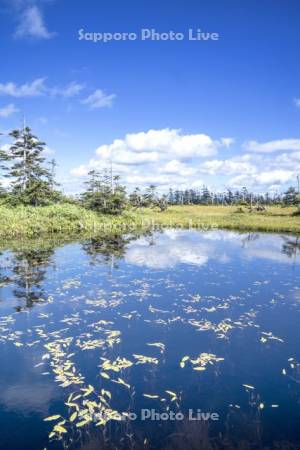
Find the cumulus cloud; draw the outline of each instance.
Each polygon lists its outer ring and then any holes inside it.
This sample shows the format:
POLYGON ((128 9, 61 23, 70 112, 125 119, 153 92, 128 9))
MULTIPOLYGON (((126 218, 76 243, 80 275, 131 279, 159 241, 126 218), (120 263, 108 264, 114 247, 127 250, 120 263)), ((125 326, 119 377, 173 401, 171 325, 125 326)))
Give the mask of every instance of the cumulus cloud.
POLYGON ((285 139, 269 141, 261 143, 255 140, 244 142, 243 147, 247 150, 252 152, 265 153, 271 153, 279 151, 286 151, 290 150, 295 151, 300 151, 300 139, 288 138, 290 139, 285 139))
POLYGON ((250 176, 246 174, 242 174, 235 177, 229 180, 229 185, 234 188, 240 188, 244 186, 248 186, 251 187, 255 186, 266 187, 272 187, 272 185, 277 184, 282 185, 288 182, 291 182, 295 176, 295 171, 287 170, 276 169, 274 170, 263 171, 250 176))
POLYGON ((243 158, 234 158, 226 160, 209 160, 203 163, 201 167, 201 171, 210 175, 215 175, 219 174, 230 175, 243 173, 244 174, 255 174, 257 170, 256 166, 254 164, 244 160, 243 158))
POLYGON ((213 140, 210 136, 203 134, 183 134, 180 129, 168 129, 150 130, 146 132, 127 134, 123 140, 117 139, 112 144, 100 146, 96 151, 97 156, 105 159, 113 157, 119 161, 119 157, 125 151, 129 153, 125 159, 124 163, 139 163, 139 155, 148 154, 148 158, 158 160, 167 159, 171 157, 180 160, 185 160, 190 158, 210 156, 216 154, 219 147, 224 146, 223 141, 213 140))
POLYGON ((19 110, 13 103, 11 103, 1 108, 0 109, 0 117, 2 118, 6 118, 13 114, 20 111, 19 110))
POLYGON ((111 107, 117 95, 113 94, 106 94, 103 90, 99 89, 97 89, 97 90, 87 97, 86 99, 82 100, 82 103, 87 105, 92 109, 96 109, 100 108, 111 107))
POLYGON ((153 184, 159 187, 161 192, 166 192, 169 187, 176 189, 200 189, 205 185, 216 191, 222 191, 228 188, 240 189, 244 186, 251 188, 254 192, 283 192, 288 186, 293 185, 300 170, 300 139, 285 139, 260 143, 253 141, 247 147, 250 151, 234 156, 230 147, 234 140, 230 138, 221 138, 215 139, 206 134, 187 134, 179 129, 164 128, 126 134, 123 139, 116 139, 109 144, 99 146, 95 152, 95 156, 86 163, 74 168, 71 172, 72 176, 84 178, 91 169, 101 170, 109 167, 112 160, 114 172, 120 175, 123 183, 131 190, 135 186, 141 187, 153 184), (229 147, 230 151, 220 151, 229 147))
POLYGON ((177 160, 173 159, 162 166, 159 170, 160 173, 167 173, 180 175, 185 176, 192 176, 196 174, 198 170, 198 168, 196 167, 192 167, 188 165, 177 160))
POLYGON ((263 172, 255 176, 259 184, 271 184, 278 183, 282 184, 287 182, 291 180, 294 176, 294 172, 290 170, 279 170, 281 169, 276 170, 263 172))
POLYGON ((204 158, 215 155, 221 147, 227 147, 231 143, 225 138, 216 140, 205 134, 185 134, 180 130, 167 128, 158 130, 153 129, 148 131, 128 134, 122 139, 116 139, 110 144, 102 145, 96 149, 95 156, 89 163, 73 169, 71 173, 76 176, 85 176, 90 169, 101 169, 112 161, 116 172, 120 173, 125 183, 130 185, 155 183, 160 186, 179 185, 189 187, 199 185, 200 181, 199 176, 199 170, 204 158))
POLYGON ((39 9, 37 5, 29 5, 19 16, 19 22, 15 34, 15 38, 23 38, 46 39, 50 39, 54 37, 56 33, 48 31, 46 26, 44 20, 41 10, 39 9))

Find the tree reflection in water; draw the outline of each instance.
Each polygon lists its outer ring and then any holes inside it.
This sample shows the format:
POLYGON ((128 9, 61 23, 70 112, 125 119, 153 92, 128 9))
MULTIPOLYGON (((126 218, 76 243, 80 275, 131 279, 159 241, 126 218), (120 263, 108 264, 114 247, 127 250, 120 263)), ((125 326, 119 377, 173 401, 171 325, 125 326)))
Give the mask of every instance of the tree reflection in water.
POLYGON ((13 252, 13 267, 12 271, 15 275, 14 280, 14 285, 16 286, 13 290, 14 296, 18 299, 23 300, 24 304, 17 307, 19 311, 25 308, 30 308, 37 302, 43 301, 44 292, 43 285, 48 267, 53 264, 52 257, 54 253, 54 247, 49 247, 45 248, 28 248, 24 250, 13 252))
POLYGON ((118 261, 122 259, 125 255, 127 249, 127 245, 131 242, 138 239, 142 236, 149 236, 151 239, 152 233, 150 232, 140 234, 122 235, 118 234, 101 236, 96 236, 92 237, 85 241, 82 245, 83 250, 91 257, 90 261, 92 265, 103 264, 108 265, 111 269, 118 268, 118 261))
POLYGON ((292 257, 296 258, 300 249, 300 245, 299 236, 293 237, 282 236, 284 242, 282 246, 282 253, 292 258, 292 257))

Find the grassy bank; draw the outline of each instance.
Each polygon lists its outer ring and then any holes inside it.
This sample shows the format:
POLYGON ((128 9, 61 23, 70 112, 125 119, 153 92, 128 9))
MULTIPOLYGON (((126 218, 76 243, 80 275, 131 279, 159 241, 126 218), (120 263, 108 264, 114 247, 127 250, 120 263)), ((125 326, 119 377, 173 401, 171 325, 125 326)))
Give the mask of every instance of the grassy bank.
POLYGON ((115 226, 119 226, 129 221, 129 215, 117 216, 100 215, 95 212, 75 205, 67 204, 59 204, 45 207, 12 207, 0 206, 0 237, 21 237, 19 236, 29 237, 58 234, 63 234, 74 235, 86 232, 91 233, 102 228, 109 228, 115 226))
POLYGON ((30 237, 59 234, 77 235, 83 233, 91 233, 114 230, 128 231, 156 226, 172 227, 193 227, 198 228, 211 227, 241 230, 276 231, 300 233, 300 216, 294 216, 295 208, 269 207, 266 213, 257 212, 253 213, 246 212, 238 214, 236 206, 173 206, 163 213, 152 209, 145 209, 141 211, 129 211, 120 216, 101 215, 75 205, 64 204, 45 207, 21 207, 11 208, 0 206, 0 238, 30 237))
POLYGON ((300 215, 294 215, 297 209, 293 207, 285 207, 275 206, 267 208, 267 212, 248 212, 248 208, 243 208, 244 212, 239 214, 237 206, 194 206, 185 205, 170 207, 165 213, 154 213, 150 210, 145 210, 144 215, 144 220, 153 218, 156 223, 160 223, 166 225, 178 225, 198 227, 211 227, 240 230, 247 230, 300 233, 300 215))

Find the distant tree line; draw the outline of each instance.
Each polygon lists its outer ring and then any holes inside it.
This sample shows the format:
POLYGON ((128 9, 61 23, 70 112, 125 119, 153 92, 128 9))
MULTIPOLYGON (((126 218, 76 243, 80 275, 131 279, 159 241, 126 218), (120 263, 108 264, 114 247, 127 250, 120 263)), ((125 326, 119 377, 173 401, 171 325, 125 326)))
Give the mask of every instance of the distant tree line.
POLYGON ((168 199, 168 203, 172 205, 188 204, 201 205, 249 205, 260 204, 269 205, 280 204, 285 201, 285 196, 278 194, 272 195, 268 193, 263 194, 251 193, 245 186, 240 190, 235 190, 227 189, 222 192, 216 192, 210 191, 205 185, 201 189, 177 190, 169 189, 168 199))
POLYGON ((24 126, 23 128, 14 130, 9 133, 12 142, 0 149, 0 179, 8 179, 7 188, 0 181, 0 198, 2 203, 13 205, 20 205, 43 206, 55 203, 73 202, 102 213, 119 214, 129 206, 135 209, 147 207, 154 208, 164 211, 171 205, 247 205, 251 207, 257 205, 276 205, 291 206, 300 204, 300 196, 294 187, 290 187, 283 195, 279 194, 270 195, 269 193, 262 194, 252 193, 245 186, 240 190, 227 189, 223 192, 214 192, 204 186, 200 189, 175 190, 170 189, 168 194, 159 195, 156 186, 152 185, 142 191, 138 186, 130 194, 126 193, 125 187, 121 184, 119 176, 113 174, 112 168, 100 171, 91 170, 88 174, 84 192, 76 199, 65 196, 59 189, 55 178, 56 160, 47 161, 44 155, 45 143, 39 140, 32 132, 30 128, 24 126))

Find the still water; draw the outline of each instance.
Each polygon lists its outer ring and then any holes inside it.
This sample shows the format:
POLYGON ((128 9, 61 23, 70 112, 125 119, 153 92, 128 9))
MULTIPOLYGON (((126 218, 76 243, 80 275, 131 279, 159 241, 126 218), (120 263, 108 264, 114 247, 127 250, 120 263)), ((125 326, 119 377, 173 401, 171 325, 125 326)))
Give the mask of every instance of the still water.
POLYGON ((75 242, 14 242, 0 249, 0 450, 86 449, 300 449, 300 275, 299 258, 300 240, 295 236, 217 231, 167 230, 138 236, 112 236, 106 239, 94 237, 75 242))

